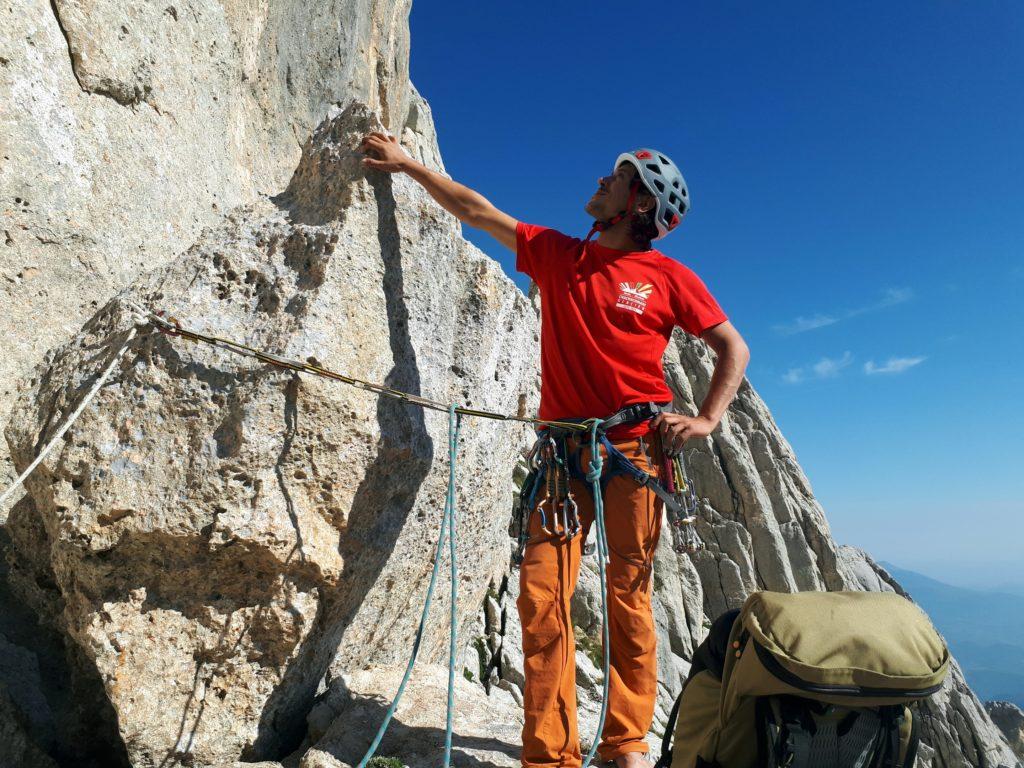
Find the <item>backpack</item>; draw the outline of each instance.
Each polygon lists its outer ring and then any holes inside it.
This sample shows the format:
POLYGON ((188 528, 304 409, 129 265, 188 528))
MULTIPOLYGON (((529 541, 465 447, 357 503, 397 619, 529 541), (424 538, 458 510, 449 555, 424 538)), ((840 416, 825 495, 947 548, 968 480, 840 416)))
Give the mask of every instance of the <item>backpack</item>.
POLYGON ((697 651, 688 677, 670 715, 657 768, 913 768, 918 745, 917 722, 907 705, 930 696, 941 687, 950 663, 948 650, 924 613, 908 599, 894 593, 836 592, 752 593, 741 610, 733 610, 718 618, 697 651))

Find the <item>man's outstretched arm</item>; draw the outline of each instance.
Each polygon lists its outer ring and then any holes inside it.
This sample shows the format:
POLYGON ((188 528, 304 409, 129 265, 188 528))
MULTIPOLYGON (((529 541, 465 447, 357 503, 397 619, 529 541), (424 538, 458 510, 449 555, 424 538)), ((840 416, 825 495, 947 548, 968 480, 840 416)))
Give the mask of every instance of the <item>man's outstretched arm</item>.
POLYGON ((479 193, 440 174, 427 168, 407 155, 394 137, 374 131, 362 139, 360 150, 369 156, 363 162, 367 167, 391 173, 404 172, 423 186, 426 191, 443 207, 465 224, 485 231, 514 252, 516 251, 516 219, 499 210, 479 193))

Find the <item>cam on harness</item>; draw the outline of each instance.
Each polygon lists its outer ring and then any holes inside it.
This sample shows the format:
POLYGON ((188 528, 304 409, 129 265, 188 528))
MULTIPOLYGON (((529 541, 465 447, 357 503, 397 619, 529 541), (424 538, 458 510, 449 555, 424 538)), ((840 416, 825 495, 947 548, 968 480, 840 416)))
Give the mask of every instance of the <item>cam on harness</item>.
MULTIPOLYGON (((513 534, 519 542, 513 559, 517 565, 522 562, 529 539, 530 521, 533 514, 539 514, 541 531, 549 535, 559 535, 571 540, 582 532, 577 505, 570 488, 569 479, 587 481, 581 465, 582 444, 570 453, 566 438, 575 433, 571 429, 550 426, 539 430, 537 440, 527 454, 528 473, 514 507, 513 534)), ((668 410, 667 405, 648 402, 631 405, 600 421, 599 440, 606 452, 610 468, 601 478, 602 494, 613 477, 624 474, 657 495, 663 502, 674 532, 674 548, 680 552, 695 552, 704 546, 695 531, 697 499, 681 453, 671 456, 664 450, 658 475, 653 475, 639 468, 608 439, 607 432, 614 427, 647 421, 668 410)), ((562 419, 561 422, 585 424, 586 419, 562 419)), ((590 555, 594 548, 588 544, 584 551, 590 555)))

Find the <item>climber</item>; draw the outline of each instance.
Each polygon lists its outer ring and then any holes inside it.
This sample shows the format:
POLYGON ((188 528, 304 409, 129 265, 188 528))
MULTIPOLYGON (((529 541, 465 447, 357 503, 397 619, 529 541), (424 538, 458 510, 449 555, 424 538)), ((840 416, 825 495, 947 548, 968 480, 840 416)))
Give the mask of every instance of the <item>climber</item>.
MULTIPOLYGON (((651 248, 651 243, 676 227, 691 205, 684 180, 675 165, 663 154, 645 148, 620 155, 611 173, 598 179, 598 188, 584 208, 596 221, 586 239, 572 238, 553 229, 520 222, 495 207, 481 195, 408 157, 394 137, 372 132, 362 139, 365 167, 390 173, 405 172, 461 222, 486 231, 516 254, 516 267, 537 282, 541 297, 541 418, 553 420, 593 417, 615 420, 605 437, 645 472, 658 473, 664 455, 678 453, 686 440, 706 437, 715 429, 737 391, 749 358, 748 347, 700 279, 689 268, 651 248), (718 354, 709 389, 696 416, 661 411, 673 400, 662 371, 662 357, 675 325, 704 340, 718 354)), ((522 765, 527 766, 581 766, 582 758, 576 724, 575 639, 569 611, 587 531, 592 524, 594 511, 588 485, 575 478, 570 485, 583 535, 570 535, 539 514, 531 516, 529 544, 521 565, 518 607, 522 622, 525 679, 522 765)), ((661 530, 662 502, 649 488, 622 474, 605 479, 605 517, 610 558, 607 583, 610 623, 610 697, 598 755, 622 768, 648 765, 646 736, 652 723, 657 689, 656 636, 650 601, 653 557, 661 530)), ((571 433, 558 436, 560 452, 577 454, 580 467, 589 466, 589 442, 571 433)))

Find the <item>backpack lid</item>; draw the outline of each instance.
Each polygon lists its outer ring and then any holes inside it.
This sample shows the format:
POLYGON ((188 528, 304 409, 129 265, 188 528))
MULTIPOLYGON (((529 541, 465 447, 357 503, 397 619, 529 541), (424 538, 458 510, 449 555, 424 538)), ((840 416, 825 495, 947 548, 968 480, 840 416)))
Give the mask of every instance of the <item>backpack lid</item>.
POLYGON ((743 627, 760 648, 758 654, 777 678, 789 676, 805 684, 856 689, 864 694, 890 692, 894 695, 926 695, 939 687, 945 677, 949 662, 948 650, 928 618, 914 603, 895 593, 851 592, 808 592, 792 593, 758 592, 747 598, 740 617, 743 627))

